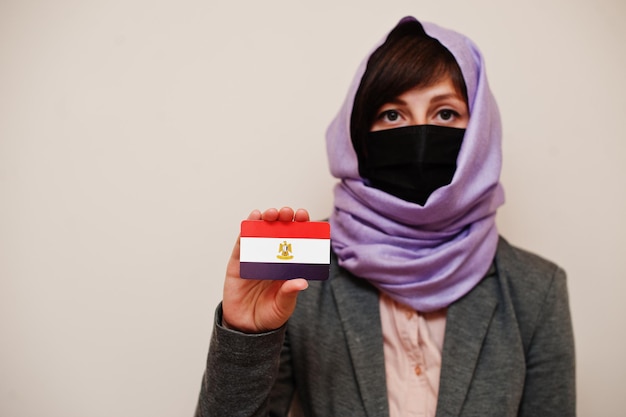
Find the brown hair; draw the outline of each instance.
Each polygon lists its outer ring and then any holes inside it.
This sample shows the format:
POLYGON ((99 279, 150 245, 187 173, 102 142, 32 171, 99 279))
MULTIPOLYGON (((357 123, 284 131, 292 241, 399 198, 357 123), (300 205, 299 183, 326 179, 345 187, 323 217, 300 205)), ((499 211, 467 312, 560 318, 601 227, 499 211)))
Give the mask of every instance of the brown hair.
POLYGON ((455 87, 467 103, 467 91, 461 70, 452 53, 437 40, 427 35, 419 21, 410 21, 399 24, 388 36, 386 40, 369 58, 366 69, 356 93, 351 119, 351 136, 354 148, 359 155, 362 149, 361 144, 365 135, 369 132, 380 107, 410 89, 432 85, 445 76, 450 76, 455 87))

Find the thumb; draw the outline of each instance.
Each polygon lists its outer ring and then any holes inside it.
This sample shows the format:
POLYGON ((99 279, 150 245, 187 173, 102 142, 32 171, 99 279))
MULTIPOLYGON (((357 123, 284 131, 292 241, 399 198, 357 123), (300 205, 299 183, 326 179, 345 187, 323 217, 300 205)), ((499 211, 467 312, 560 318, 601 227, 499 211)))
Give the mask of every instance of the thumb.
POLYGON ((291 280, 285 281, 280 288, 277 294, 276 301, 276 307, 280 312, 288 317, 292 314, 296 304, 298 294, 303 290, 308 289, 308 282, 304 279, 300 278, 291 280))

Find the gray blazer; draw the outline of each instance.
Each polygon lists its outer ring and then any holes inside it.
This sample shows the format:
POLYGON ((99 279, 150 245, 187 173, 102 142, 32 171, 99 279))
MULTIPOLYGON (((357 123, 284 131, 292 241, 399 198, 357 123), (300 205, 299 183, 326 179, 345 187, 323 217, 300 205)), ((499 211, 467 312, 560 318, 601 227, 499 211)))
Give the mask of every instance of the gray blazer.
MULTIPOLYGON (((333 258, 330 280, 322 282, 311 282, 307 290, 300 294, 296 310, 286 326, 276 331, 257 335, 247 335, 220 327, 222 310, 218 309, 196 416, 287 416, 291 408, 292 415, 335 417, 354 416, 388 416, 382 333, 377 290, 366 281, 355 277, 338 266, 333 258)), ((557 266, 532 254, 513 247, 501 238, 492 270, 471 292, 448 308, 437 411, 437 417, 460 416, 526 416, 530 417, 575 416, 575 385, 574 348, 565 275, 557 266)))

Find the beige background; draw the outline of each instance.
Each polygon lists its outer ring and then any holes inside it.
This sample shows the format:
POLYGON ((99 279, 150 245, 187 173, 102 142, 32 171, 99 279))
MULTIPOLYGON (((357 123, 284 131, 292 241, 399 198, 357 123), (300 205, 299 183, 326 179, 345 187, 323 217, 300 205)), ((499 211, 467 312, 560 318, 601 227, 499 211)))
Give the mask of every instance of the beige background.
POLYGON ((10 417, 190 416, 194 409, 225 264, 241 220, 251 209, 287 205, 309 208, 315 219, 330 214, 332 178, 328 175, 323 136, 327 125, 340 105, 357 64, 377 40, 403 15, 411 14, 466 33, 480 45, 487 60, 490 81, 503 113, 505 140, 504 182, 508 202, 497 217, 501 231, 509 240, 559 262, 568 272, 578 354, 579 416, 624 416, 626 251, 625 141, 626 87, 626 5, 622 0, 444 1, 240 1, 236 2, 127 0, 75 1, 0 0, 0 415, 10 417))

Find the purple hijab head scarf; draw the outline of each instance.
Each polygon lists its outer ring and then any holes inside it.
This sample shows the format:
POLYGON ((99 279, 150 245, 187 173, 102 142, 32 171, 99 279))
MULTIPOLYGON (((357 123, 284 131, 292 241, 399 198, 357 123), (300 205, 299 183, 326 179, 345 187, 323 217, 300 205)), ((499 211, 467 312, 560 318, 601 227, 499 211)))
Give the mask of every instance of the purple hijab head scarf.
MULTIPOLYGON (((468 293, 485 275, 493 261, 498 239, 495 217, 497 208, 504 203, 504 191, 499 181, 501 166, 501 126, 497 106, 488 86, 483 59, 478 49, 471 40, 455 32, 427 23, 422 23, 426 33, 440 42, 452 53, 461 69, 467 88, 470 117, 457 162, 457 168, 451 183, 434 191, 423 206, 400 199, 375 188, 367 186, 359 175, 357 158, 350 136, 350 122, 353 102, 367 63, 367 57, 361 64, 341 109, 327 130, 327 149, 331 173, 341 180, 335 187, 334 210, 330 218, 333 249, 338 257, 340 265, 358 277, 365 279, 397 301, 423 312, 435 311, 446 307, 468 293)), ((401 24, 415 18, 408 17, 401 20, 401 24)))

